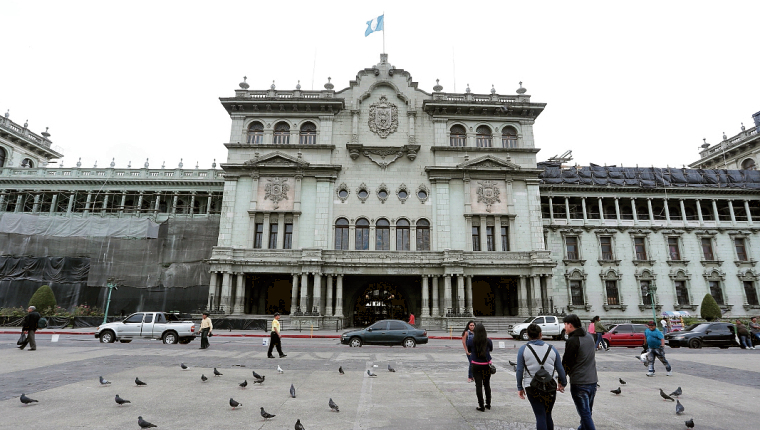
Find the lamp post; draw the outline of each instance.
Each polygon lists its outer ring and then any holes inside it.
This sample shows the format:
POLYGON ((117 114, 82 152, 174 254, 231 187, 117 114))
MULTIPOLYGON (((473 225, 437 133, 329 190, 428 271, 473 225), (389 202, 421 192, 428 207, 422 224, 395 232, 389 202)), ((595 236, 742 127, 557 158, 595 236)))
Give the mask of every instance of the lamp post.
POLYGON ((118 290, 117 285, 114 278, 108 278, 106 287, 108 288, 108 295, 107 302, 104 314, 104 317, 103 324, 106 324, 111 298, 112 291, 115 289, 118 290))
POLYGON ((656 286, 652 284, 651 283, 648 287, 644 287, 647 289, 647 294, 649 295, 652 308, 653 316, 653 320, 655 323, 655 327, 657 324, 657 318, 655 306, 655 294, 657 290, 656 286))

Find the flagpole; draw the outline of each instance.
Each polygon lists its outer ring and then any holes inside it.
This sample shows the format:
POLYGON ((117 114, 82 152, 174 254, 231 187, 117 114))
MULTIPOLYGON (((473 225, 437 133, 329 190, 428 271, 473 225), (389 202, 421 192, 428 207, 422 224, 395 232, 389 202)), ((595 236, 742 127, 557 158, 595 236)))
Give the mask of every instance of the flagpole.
POLYGON ((383 12, 383 53, 385 54, 385 27, 384 14, 384 10, 383 12))

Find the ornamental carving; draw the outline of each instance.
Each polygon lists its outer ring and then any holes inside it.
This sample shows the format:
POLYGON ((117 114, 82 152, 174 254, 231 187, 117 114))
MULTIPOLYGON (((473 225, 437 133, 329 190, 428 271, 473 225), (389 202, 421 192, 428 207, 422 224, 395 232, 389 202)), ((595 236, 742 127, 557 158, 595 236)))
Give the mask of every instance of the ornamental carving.
POLYGON ((268 182, 265 187, 265 199, 272 200, 274 204, 274 210, 278 209, 280 201, 288 199, 287 194, 290 188, 287 182, 287 178, 273 178, 271 179, 267 179, 268 182))
POLYGON ((398 109, 396 105, 389 103, 385 95, 382 95, 379 101, 370 105, 369 114, 369 119, 368 124, 371 131, 377 134, 384 139, 392 133, 396 131, 398 127, 398 109))
POLYGON ((497 185, 496 181, 485 180, 487 181, 478 181, 478 187, 477 191, 479 203, 485 203, 487 212, 491 212, 491 206, 496 203, 501 202, 499 198, 500 191, 497 185))

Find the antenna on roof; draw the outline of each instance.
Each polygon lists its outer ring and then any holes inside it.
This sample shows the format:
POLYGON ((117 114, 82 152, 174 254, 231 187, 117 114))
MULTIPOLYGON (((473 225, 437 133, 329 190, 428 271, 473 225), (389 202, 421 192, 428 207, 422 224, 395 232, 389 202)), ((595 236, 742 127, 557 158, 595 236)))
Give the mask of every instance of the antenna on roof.
POLYGON ((573 160, 572 154, 572 150, 568 150, 561 155, 557 155, 550 157, 547 161, 560 164, 566 163, 572 160, 573 160))

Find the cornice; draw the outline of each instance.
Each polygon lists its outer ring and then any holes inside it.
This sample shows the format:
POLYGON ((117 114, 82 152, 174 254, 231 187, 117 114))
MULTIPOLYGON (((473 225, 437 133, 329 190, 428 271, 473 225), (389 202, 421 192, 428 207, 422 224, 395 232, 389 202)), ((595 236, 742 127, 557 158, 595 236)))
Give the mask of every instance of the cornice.
POLYGON ((451 146, 433 146, 429 149, 435 153, 436 151, 447 152, 454 152, 493 153, 538 153, 541 148, 507 148, 493 147, 487 148, 483 147, 451 146))

